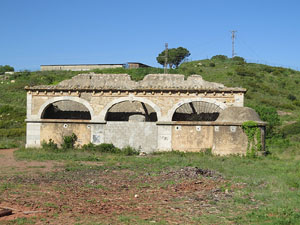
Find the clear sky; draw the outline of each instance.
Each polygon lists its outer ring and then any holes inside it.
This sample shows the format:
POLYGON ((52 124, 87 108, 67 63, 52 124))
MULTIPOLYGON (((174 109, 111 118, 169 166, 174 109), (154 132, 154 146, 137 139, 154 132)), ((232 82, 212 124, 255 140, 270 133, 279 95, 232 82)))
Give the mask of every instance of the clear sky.
POLYGON ((154 66, 160 66, 156 61, 156 57, 164 48, 165 43, 169 43, 169 49, 181 46, 187 48, 191 53, 190 59, 195 60, 207 58, 219 54, 231 56, 231 30, 237 30, 236 39, 236 53, 250 61, 258 61, 263 63, 300 69, 300 0, 294 0, 177 0, 18 0, 0 0, 0 65, 11 65, 17 70, 38 70, 41 64, 81 64, 122 63, 134 61, 140 62, 154 66))

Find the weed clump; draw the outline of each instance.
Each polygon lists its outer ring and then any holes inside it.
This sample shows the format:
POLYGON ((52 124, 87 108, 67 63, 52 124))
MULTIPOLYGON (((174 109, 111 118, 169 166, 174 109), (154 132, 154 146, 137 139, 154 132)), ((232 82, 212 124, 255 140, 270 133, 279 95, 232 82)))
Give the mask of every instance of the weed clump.
POLYGON ((48 142, 44 141, 42 143, 42 148, 46 150, 58 150, 58 145, 51 139, 50 138, 48 142))
POLYGON ((81 149, 85 151, 93 151, 105 153, 120 154, 121 154, 128 156, 133 155, 137 155, 141 152, 133 147, 127 146, 121 149, 116 147, 112 144, 104 143, 97 145, 90 143, 86 145, 83 145, 81 149))
MULTIPOLYGON (((99 152, 104 153, 119 154, 129 156, 133 155, 137 155, 141 152, 133 147, 127 146, 121 149, 116 147, 112 144, 107 143, 103 143, 98 145, 92 144, 94 143, 88 143, 90 144, 86 144, 81 147, 77 147, 76 150, 77 151, 99 152)), ((77 137, 74 133, 70 136, 64 136, 63 138, 63 142, 60 148, 58 146, 51 138, 48 142, 43 141, 42 144, 42 149, 49 151, 58 152, 70 150, 75 149, 75 142, 77 141, 77 137)))
POLYGON ((70 136, 65 136, 63 137, 63 141, 62 146, 61 144, 62 149, 66 150, 69 149, 74 149, 75 142, 76 142, 78 138, 76 134, 72 133, 72 135, 70 136))
POLYGON ((97 145, 96 145, 92 143, 88 143, 90 144, 83 145, 81 149, 85 151, 91 151, 107 153, 120 153, 121 150, 113 145, 113 144, 104 143, 97 145))

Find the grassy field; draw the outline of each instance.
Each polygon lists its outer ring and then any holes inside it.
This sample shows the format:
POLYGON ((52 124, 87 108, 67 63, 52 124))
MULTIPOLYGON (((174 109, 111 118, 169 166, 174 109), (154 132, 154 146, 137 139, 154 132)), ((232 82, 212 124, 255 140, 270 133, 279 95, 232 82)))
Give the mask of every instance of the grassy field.
MULTIPOLYGON (((53 151, 45 149, 24 149, 25 130, 26 96, 24 85, 56 84, 62 80, 70 78, 80 72, 19 72, 6 78, 0 77, 0 149, 21 147, 11 159, 15 167, 0 166, 0 204, 16 205, 24 210, 45 210, 46 214, 40 214, 27 217, 18 217, 9 222, 0 220, 0 224, 33 224, 37 223, 84 224, 232 224, 300 224, 300 93, 299 89, 300 72, 289 69, 258 64, 246 63, 241 59, 230 59, 222 57, 214 57, 209 59, 183 63, 178 69, 170 70, 169 73, 179 73, 188 76, 192 74, 201 74, 205 80, 222 83, 231 87, 243 87, 248 89, 245 98, 245 105, 252 107, 269 123, 267 138, 267 148, 270 154, 256 158, 238 157, 239 156, 216 157, 206 153, 183 153, 175 152, 143 156, 107 153, 80 149, 61 151, 53 151)), ((153 68, 129 69, 114 69, 96 70, 97 73, 126 73, 131 75, 134 80, 140 80, 148 73, 162 73, 163 69, 153 68)), ((4 162, 9 159, 4 150, 0 150, 0 161, 4 162)))
MULTIPOLYGON (((0 203, 29 207, 33 210, 45 210, 46 213, 34 217, 12 220, 9 224, 59 223, 72 224, 219 224, 299 224, 300 218, 300 190, 300 160, 280 159, 273 157, 264 157, 253 159, 235 156, 221 157, 215 157, 205 153, 185 153, 174 152, 157 154, 145 156, 127 156, 116 154, 76 150, 60 152, 47 151, 42 149, 20 149, 14 153, 19 162, 28 161, 60 162, 60 166, 47 172, 25 173, 16 169, 7 173, 4 168, 0 181, 0 203)), ((33 166, 29 168, 39 168, 33 166)))

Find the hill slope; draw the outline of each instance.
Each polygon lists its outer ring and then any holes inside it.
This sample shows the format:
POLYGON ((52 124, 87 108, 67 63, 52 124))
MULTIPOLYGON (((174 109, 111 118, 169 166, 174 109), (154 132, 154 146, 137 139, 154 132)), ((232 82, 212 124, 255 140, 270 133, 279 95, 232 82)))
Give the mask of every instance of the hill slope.
MULTIPOLYGON (((210 59, 182 63, 179 68, 170 70, 169 73, 179 73, 188 76, 192 74, 197 74, 202 75, 205 80, 222 83, 230 87, 243 87, 248 89, 245 98, 245 105, 255 108, 259 113, 263 113, 263 119, 268 120, 274 128, 272 132, 268 132, 270 141, 273 136, 279 137, 283 135, 285 140, 281 138, 280 145, 277 138, 269 142, 271 151, 281 151, 288 145, 281 145, 289 140, 292 144, 289 149, 294 152, 299 148, 300 119, 300 93, 299 89, 300 77, 300 72, 293 70, 284 68, 244 62, 243 58, 239 57, 232 59, 222 56, 215 56, 210 59), (281 123, 277 122, 277 118, 271 113, 278 111, 281 123)), ((64 79, 68 79, 81 72, 59 71, 43 72, 39 71, 35 72, 30 72, 26 71, 16 73, 7 77, 0 77, 0 148, 13 147, 24 144, 25 129, 26 99, 26 93, 23 86, 29 86, 41 84, 56 84, 64 79)), ((95 70, 96 73, 127 73, 131 75, 133 79, 138 80, 142 79, 146 74, 153 73, 163 73, 163 69, 155 68, 125 69, 121 68, 113 69, 95 70)))

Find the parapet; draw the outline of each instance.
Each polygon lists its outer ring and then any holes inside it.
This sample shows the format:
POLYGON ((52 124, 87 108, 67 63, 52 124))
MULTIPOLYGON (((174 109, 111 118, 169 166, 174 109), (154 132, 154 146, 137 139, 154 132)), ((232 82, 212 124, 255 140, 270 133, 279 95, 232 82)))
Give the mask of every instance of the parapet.
POLYGON ((132 81, 130 75, 126 74, 101 74, 89 73, 87 74, 80 74, 75 76, 71 79, 62 81, 57 85, 52 86, 50 85, 43 85, 31 87, 25 87, 26 90, 163 90, 161 91, 168 90, 202 90, 219 91, 223 91, 246 92, 246 89, 242 88, 229 88, 219 83, 205 81, 200 75, 191 75, 185 80, 184 75, 178 74, 149 74, 145 76, 143 80, 139 81, 132 81))

